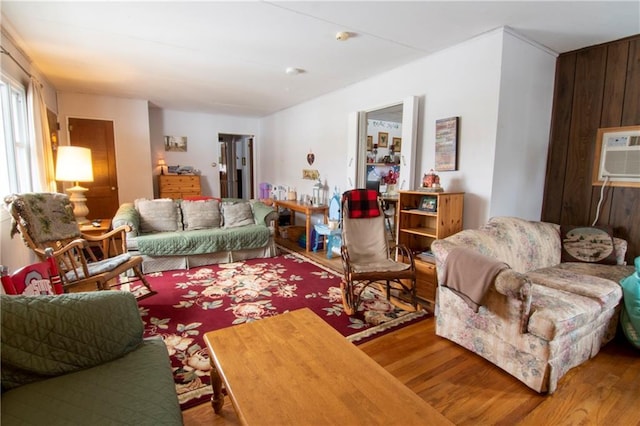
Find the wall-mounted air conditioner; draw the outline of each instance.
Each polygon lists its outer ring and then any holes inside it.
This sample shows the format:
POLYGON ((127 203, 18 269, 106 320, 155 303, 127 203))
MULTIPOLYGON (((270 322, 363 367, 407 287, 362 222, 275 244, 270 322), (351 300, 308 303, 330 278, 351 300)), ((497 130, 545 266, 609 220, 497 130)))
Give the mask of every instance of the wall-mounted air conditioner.
POLYGON ((613 186, 629 186, 640 187, 640 126, 628 126, 630 127, 607 128, 598 129, 594 159, 593 180, 593 185, 601 185, 606 181, 613 186))

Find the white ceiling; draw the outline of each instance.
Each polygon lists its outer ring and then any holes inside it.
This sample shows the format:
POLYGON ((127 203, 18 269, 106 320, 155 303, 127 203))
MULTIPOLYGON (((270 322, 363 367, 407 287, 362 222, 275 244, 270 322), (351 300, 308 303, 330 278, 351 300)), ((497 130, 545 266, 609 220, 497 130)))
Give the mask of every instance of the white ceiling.
POLYGON ((2 22, 36 66, 59 91, 78 92, 149 100, 152 105, 170 109, 258 117, 267 115, 405 64, 493 29, 506 26, 556 52, 561 53, 640 33, 640 1, 541 2, 537 1, 462 2, 314 1, 148 2, 33 2, 1 0, 2 22), (344 43, 334 39, 338 31, 348 31, 354 36, 344 43), (285 75, 287 66, 306 70, 298 75, 285 75))

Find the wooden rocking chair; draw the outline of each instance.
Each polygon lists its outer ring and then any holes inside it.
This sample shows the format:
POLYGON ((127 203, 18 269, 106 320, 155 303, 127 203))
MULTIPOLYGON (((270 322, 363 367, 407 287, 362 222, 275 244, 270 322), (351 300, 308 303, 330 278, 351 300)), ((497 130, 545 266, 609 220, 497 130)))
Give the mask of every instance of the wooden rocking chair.
POLYGON ((413 309, 418 309, 416 295, 416 271, 413 255, 404 245, 390 245, 385 233, 384 215, 381 198, 376 190, 368 189, 354 189, 344 193, 342 197, 342 233, 343 243, 341 250, 344 277, 341 283, 344 309, 348 315, 356 314, 365 288, 375 283, 384 283, 386 287, 386 297, 390 299, 392 287, 398 290, 402 293, 406 294, 413 309), (395 260, 397 254, 406 259, 408 263, 399 262, 395 260))
POLYGON ((78 287, 94 286, 99 290, 107 290, 112 287, 139 281, 147 288, 148 292, 137 298, 143 298, 155 294, 139 268, 143 258, 139 256, 132 256, 127 250, 125 233, 129 231, 128 226, 121 226, 100 236, 93 236, 82 234, 73 214, 73 207, 67 195, 58 193, 25 193, 10 195, 4 199, 13 220, 11 236, 19 232, 25 243, 43 262, 46 258, 45 249, 52 248, 60 277, 65 291, 78 287), (119 278, 124 274, 128 274, 126 278, 119 278))

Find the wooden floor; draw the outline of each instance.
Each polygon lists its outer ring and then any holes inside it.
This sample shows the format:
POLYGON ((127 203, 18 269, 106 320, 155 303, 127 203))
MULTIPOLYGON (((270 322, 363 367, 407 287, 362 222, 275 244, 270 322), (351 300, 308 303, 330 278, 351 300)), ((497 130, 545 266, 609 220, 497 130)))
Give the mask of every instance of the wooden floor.
MULTIPOLYGON (((455 424, 466 425, 640 425, 640 351, 633 348, 620 336, 603 348, 597 356, 566 374, 561 380, 555 393, 551 396, 539 395, 511 376, 482 358, 435 334, 435 319, 424 320, 357 346, 455 424)), ((215 415, 209 402, 182 412, 185 425, 233 425, 240 424, 227 397, 221 415, 215 415)), ((259 394, 260 385, 256 384, 256 397, 269 398, 259 394)))

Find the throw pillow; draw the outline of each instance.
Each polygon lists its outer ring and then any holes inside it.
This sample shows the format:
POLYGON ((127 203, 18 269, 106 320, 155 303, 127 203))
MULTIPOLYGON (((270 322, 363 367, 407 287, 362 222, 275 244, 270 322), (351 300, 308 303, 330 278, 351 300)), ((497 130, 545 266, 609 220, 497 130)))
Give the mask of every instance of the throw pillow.
POLYGON ((223 214, 224 228, 230 228, 255 224, 253 214, 250 203, 246 202, 240 202, 238 203, 224 203, 222 208, 223 214))
POLYGON ((221 223, 220 204, 217 200, 209 199, 210 200, 191 201, 187 200, 183 200, 181 204, 182 208, 183 220, 185 230, 193 230, 211 228, 219 228, 221 223))
POLYGON ((182 229, 181 218, 179 214, 179 210, 174 200, 170 199, 156 199, 152 200, 142 199, 137 199, 134 203, 140 215, 140 229, 142 233, 146 233, 172 231, 182 229))
POLYGON ((616 258, 611 228, 599 226, 592 227, 586 226, 573 226, 561 225, 562 254, 561 258, 562 262, 579 262, 596 263, 614 265, 616 264, 616 258))

